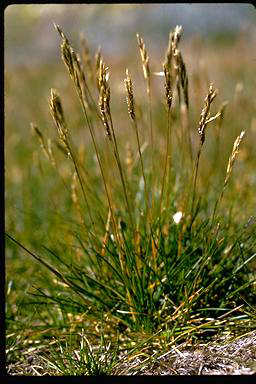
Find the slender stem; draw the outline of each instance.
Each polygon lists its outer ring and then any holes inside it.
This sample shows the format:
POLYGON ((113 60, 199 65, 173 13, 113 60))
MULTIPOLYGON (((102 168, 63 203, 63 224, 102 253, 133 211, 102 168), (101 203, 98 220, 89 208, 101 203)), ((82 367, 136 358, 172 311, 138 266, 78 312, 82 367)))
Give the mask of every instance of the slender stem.
POLYGON ((192 195, 191 215, 191 219, 193 219, 193 212, 194 208, 195 194, 197 178, 200 157, 203 144, 201 140, 200 142, 200 146, 197 154, 195 166, 194 173, 192 195))
POLYGON ((144 190, 146 199, 146 203, 147 217, 149 213, 148 198, 148 191, 147 187, 145 174, 144 170, 144 166, 142 156, 140 143, 138 131, 137 122, 135 118, 134 121, 133 119, 136 135, 136 137, 138 149, 140 160, 142 172, 144 183, 144 190))
POLYGON ((74 164, 76 173, 78 177, 79 182, 82 190, 83 195, 86 205, 91 222, 94 227, 94 220, 93 220, 89 204, 86 195, 83 184, 82 178, 80 174, 76 160, 74 154, 72 150, 69 142, 67 142, 68 147, 70 154, 71 157, 74 164))
MULTIPOLYGON (((167 139, 166 152, 165 161, 163 178, 162 185, 160 200, 160 209, 159 211, 161 216, 162 204, 163 195, 164 191, 165 183, 167 176, 167 168, 169 168, 170 167, 170 163, 168 162, 170 150, 170 107, 168 107, 167 126, 167 139), (169 167, 168 166, 169 163, 169 167)), ((168 184, 167 187, 168 189, 168 184)), ((168 175, 169 177, 169 174, 168 175)))
POLYGON ((187 139, 188 144, 190 159, 192 165, 193 159, 193 152, 192 147, 191 134, 189 126, 189 118, 188 113, 189 111, 187 106, 185 103, 185 113, 184 111, 186 118, 186 123, 187 139))
POLYGON ((158 230, 159 230, 158 238, 158 242, 159 244, 160 234, 160 225, 161 225, 160 221, 162 209, 162 202, 165 184, 165 183, 168 177, 167 188, 167 196, 166 207, 168 207, 169 200, 168 195, 170 180, 169 181, 170 175, 170 165, 171 167, 170 161, 167 160, 171 160, 170 153, 170 106, 168 106, 167 119, 167 139, 166 152, 164 169, 162 185, 160 200, 159 217, 159 226, 158 230))
POLYGON ((213 212, 211 222, 211 227, 212 227, 216 213, 218 205, 219 205, 223 197, 224 191, 226 186, 225 183, 224 183, 221 194, 220 195, 216 201, 213 212))
POLYGON ((151 169, 152 177, 151 175, 152 185, 152 202, 151 207, 153 211, 154 205, 154 149, 153 132, 152 113, 152 107, 151 92, 151 88, 150 75, 147 80, 147 87, 148 101, 149 117, 150 131, 151 151, 151 169))
POLYGON ((93 143, 96 155, 100 169, 106 194, 109 206, 111 212, 111 216, 115 234, 116 239, 118 244, 121 246, 121 245, 117 229, 117 226, 113 211, 113 207, 111 201, 110 195, 107 187, 103 169, 101 161, 96 142, 94 135, 93 128, 91 125, 87 115, 85 106, 83 102, 80 97, 80 99, 83 111, 87 124, 89 128, 93 143))
POLYGON ((123 188, 126 202, 129 216, 130 222, 134 232, 135 228, 130 206, 127 193, 127 189, 125 183, 124 175, 121 164, 118 148, 115 135, 113 124, 112 120, 111 115, 109 115, 111 128, 113 140, 113 144, 114 152, 116 159, 120 175, 123 188))

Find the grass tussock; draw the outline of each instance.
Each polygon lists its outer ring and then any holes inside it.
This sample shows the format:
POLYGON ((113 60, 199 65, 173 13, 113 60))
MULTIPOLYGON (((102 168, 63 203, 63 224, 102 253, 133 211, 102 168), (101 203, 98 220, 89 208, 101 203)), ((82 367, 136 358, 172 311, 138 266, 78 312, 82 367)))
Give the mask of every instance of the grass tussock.
MULTIPOLYGON (((42 322, 53 328, 48 332, 54 335, 54 328, 70 327, 70 339, 61 335, 56 350, 42 354, 42 360, 54 374, 68 375, 79 374, 99 375, 113 373, 119 362, 131 361, 142 355, 148 360, 183 343, 190 344, 199 339, 222 332, 247 331, 255 327, 255 272, 252 266, 256 255, 253 234, 256 228, 253 219, 240 224, 232 213, 230 202, 225 197, 231 178, 235 179, 235 161, 243 144, 244 126, 235 141, 222 179, 210 190, 204 186, 204 179, 200 175, 201 163, 205 161, 204 147, 208 139, 206 127, 215 132, 214 143, 216 151, 208 173, 213 177, 220 154, 221 139, 220 134, 226 102, 222 103, 215 114, 211 112, 217 99, 217 91, 212 83, 208 84, 208 90, 195 126, 192 118, 193 98, 189 91, 189 76, 180 47, 182 27, 178 26, 170 32, 168 45, 162 65, 163 72, 157 73, 165 81, 161 86, 161 129, 157 117, 154 83, 157 74, 152 70, 143 38, 137 33, 138 43, 146 89, 137 89, 130 70, 124 68, 123 98, 120 108, 126 109, 127 123, 115 117, 112 101, 111 71, 105 63, 100 49, 92 58, 86 39, 81 37, 82 55, 76 54, 69 40, 59 26, 54 25, 61 38, 61 56, 80 103, 82 136, 76 137, 77 129, 69 123, 69 118, 65 113, 65 102, 56 89, 50 89, 49 106, 57 135, 48 138, 38 124, 30 123, 48 163, 43 166, 51 166, 55 176, 66 187, 58 192, 68 197, 71 215, 63 219, 65 224, 61 239, 57 238, 53 245, 40 248, 37 244, 27 245, 20 241, 14 233, 6 233, 7 244, 13 242, 39 262, 50 272, 47 286, 33 289, 35 307, 42 308, 42 322), (119 138, 124 126, 130 147, 128 157, 124 141, 119 138), (89 133, 88 147, 81 147, 80 137, 89 133), (136 93, 146 93, 146 102, 140 106, 136 93), (68 167, 67 176, 63 176, 60 170, 63 163, 68 167)), ((15 349, 9 341, 9 355, 15 349)))

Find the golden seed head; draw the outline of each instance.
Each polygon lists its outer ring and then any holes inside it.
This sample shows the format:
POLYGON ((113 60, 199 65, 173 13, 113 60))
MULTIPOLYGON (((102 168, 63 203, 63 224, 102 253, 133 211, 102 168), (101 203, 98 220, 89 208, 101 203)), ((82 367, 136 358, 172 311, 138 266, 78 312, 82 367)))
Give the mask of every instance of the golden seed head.
POLYGON ((210 106, 214 99, 217 95, 217 90, 214 90, 213 85, 214 84, 210 84, 209 89, 204 101, 204 106, 201 113, 200 118, 198 131, 200 135, 201 139, 202 144, 203 143, 205 139, 205 131, 207 124, 218 116, 218 114, 212 118, 210 118, 210 106))
POLYGON ((66 41, 68 44, 68 40, 64 33, 61 29, 58 24, 54 23, 53 23, 55 28, 58 32, 63 40, 67 40, 66 41))
POLYGON ((143 71, 144 77, 145 79, 149 79, 149 60, 148 53, 147 53, 143 39, 140 37, 138 33, 137 34, 137 41, 139 46, 141 58, 143 66, 143 71))
POLYGON ((65 141, 67 137, 67 128, 66 130, 64 115, 60 97, 59 95, 55 89, 51 88, 51 94, 49 104, 51 113, 57 128, 60 139, 65 141))
POLYGON ((74 69, 73 65, 72 52, 73 50, 66 39, 63 39, 63 41, 61 45, 61 50, 62 58, 67 68, 72 79, 74 78, 74 69))
POLYGON ((179 26, 177 25, 174 30, 172 37, 172 45, 174 51, 177 47, 181 37, 181 34, 182 26, 179 26))
POLYGON ((166 65, 168 68, 170 72, 171 69, 171 65, 173 53, 172 47, 173 39, 173 33, 171 30, 169 34, 169 38, 168 47, 166 53, 166 60, 165 58, 166 65))
POLYGON ((128 112, 130 116, 132 119, 133 121, 135 118, 134 101, 132 85, 132 82, 127 68, 126 71, 126 76, 125 81, 124 79, 127 94, 126 101, 127 99, 128 112))
POLYGON ((238 153, 240 144, 243 137, 245 133, 245 131, 242 131, 238 137, 236 139, 234 143, 231 155, 229 158, 228 164, 226 172, 226 177, 224 183, 224 187, 225 187, 227 183, 229 178, 232 171, 233 166, 235 161, 235 159, 238 153))
POLYGON ((108 121, 108 117, 110 113, 110 96, 109 89, 104 88, 104 84, 102 84, 100 90, 99 97, 99 101, 98 103, 101 114, 101 116, 105 129, 106 134, 110 140, 112 139, 110 127, 108 121))
POLYGON ((62 38, 61 51, 62 58, 67 68, 71 78, 73 80, 79 95, 80 99, 82 99, 86 107, 88 106, 87 93, 87 86, 85 77, 83 69, 79 55, 75 53, 69 42, 67 38, 61 30, 56 24, 55 27, 59 33, 62 38))
POLYGON ((165 92, 166 100, 168 108, 172 108, 171 107, 173 97, 172 88, 172 81, 171 74, 167 61, 163 64, 164 73, 165 77, 165 92))
POLYGON ((99 91, 102 86, 105 90, 108 88, 109 88, 108 79, 109 81, 109 77, 108 66, 107 68, 105 64, 102 59, 102 58, 100 59, 99 68, 98 79, 98 83, 99 91))

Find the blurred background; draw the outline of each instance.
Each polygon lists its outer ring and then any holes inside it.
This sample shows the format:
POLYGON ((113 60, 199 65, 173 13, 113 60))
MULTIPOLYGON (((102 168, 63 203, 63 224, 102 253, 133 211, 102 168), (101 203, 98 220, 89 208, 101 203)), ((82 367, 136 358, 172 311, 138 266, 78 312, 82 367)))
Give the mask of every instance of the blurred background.
POLYGON ((77 44, 80 31, 85 34, 93 49, 97 49, 99 45, 103 47, 106 54, 123 55, 136 44, 135 33, 139 33, 150 41, 150 48, 161 52, 166 46, 169 30, 174 28, 177 24, 183 26, 183 39, 200 38, 209 44, 209 39, 225 43, 232 43, 239 33, 244 33, 248 36, 255 34, 256 22, 256 12, 252 4, 223 4, 218 4, 83 4, 75 5, 71 4, 17 5, 8 6, 5 11, 5 59, 7 65, 16 65, 20 64, 31 65, 40 62, 57 59, 56 45, 58 44, 58 37, 53 27, 53 22, 57 23, 72 36, 72 40, 77 44))

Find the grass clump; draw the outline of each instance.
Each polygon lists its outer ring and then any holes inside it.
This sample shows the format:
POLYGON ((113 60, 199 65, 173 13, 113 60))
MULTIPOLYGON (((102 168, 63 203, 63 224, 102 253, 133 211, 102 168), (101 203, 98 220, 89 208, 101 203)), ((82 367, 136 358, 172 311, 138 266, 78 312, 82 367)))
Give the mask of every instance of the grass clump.
POLYGON ((122 348, 134 358, 145 345, 145 339, 151 346, 152 339, 159 350, 166 349, 173 345, 225 330, 249 329, 255 327, 255 277, 251 265, 256 254, 252 234, 255 229, 255 221, 239 226, 235 216, 223 214, 224 192, 228 185, 244 132, 237 137, 230 155, 222 188, 217 185, 215 195, 206 192, 200 179, 200 162, 206 137, 206 127, 215 121, 219 124, 224 108, 223 103, 218 112, 211 117, 210 109, 218 91, 210 83, 198 121, 199 145, 193 130, 181 120, 188 121, 193 99, 189 100, 188 74, 179 46, 182 28, 178 25, 170 34, 168 47, 160 76, 164 76, 165 118, 165 130, 163 138, 154 119, 152 73, 149 68, 149 58, 143 39, 137 34, 147 92, 148 126, 139 115, 134 86, 128 68, 124 82, 128 112, 133 127, 128 127, 127 137, 134 135, 134 157, 125 162, 124 143, 118 140, 118 133, 122 128, 122 122, 112 116, 110 77, 108 68, 98 51, 94 70, 86 40, 82 38, 84 64, 59 26, 55 26, 61 37, 61 55, 80 101, 84 122, 83 130, 88 130, 96 161, 90 160, 85 152, 87 164, 91 161, 91 167, 86 167, 78 147, 78 141, 64 114, 65 108, 58 91, 51 89, 49 103, 50 111, 57 130, 58 140, 46 139, 37 124, 31 124, 45 155, 64 184, 73 205, 75 217, 67 221, 68 231, 51 247, 44 246, 44 256, 24 245, 9 232, 5 236, 31 255, 54 275, 53 286, 35 291, 35 305, 52 304, 53 314, 59 307, 63 320, 67 313, 86 316, 79 326, 81 334, 80 352, 61 342, 56 356, 44 357, 54 371, 64 375, 81 374, 111 374, 113 363, 118 361, 117 352, 111 363, 103 357, 112 349, 103 343, 95 354, 86 333, 95 334, 92 318, 99 319, 110 328, 103 333, 115 338, 116 328, 124 336, 122 348), (64 181, 58 169, 64 156, 68 161, 71 177, 64 181), (177 132, 177 125, 181 125, 181 130, 177 132), (148 140, 151 145, 145 150, 148 140))

